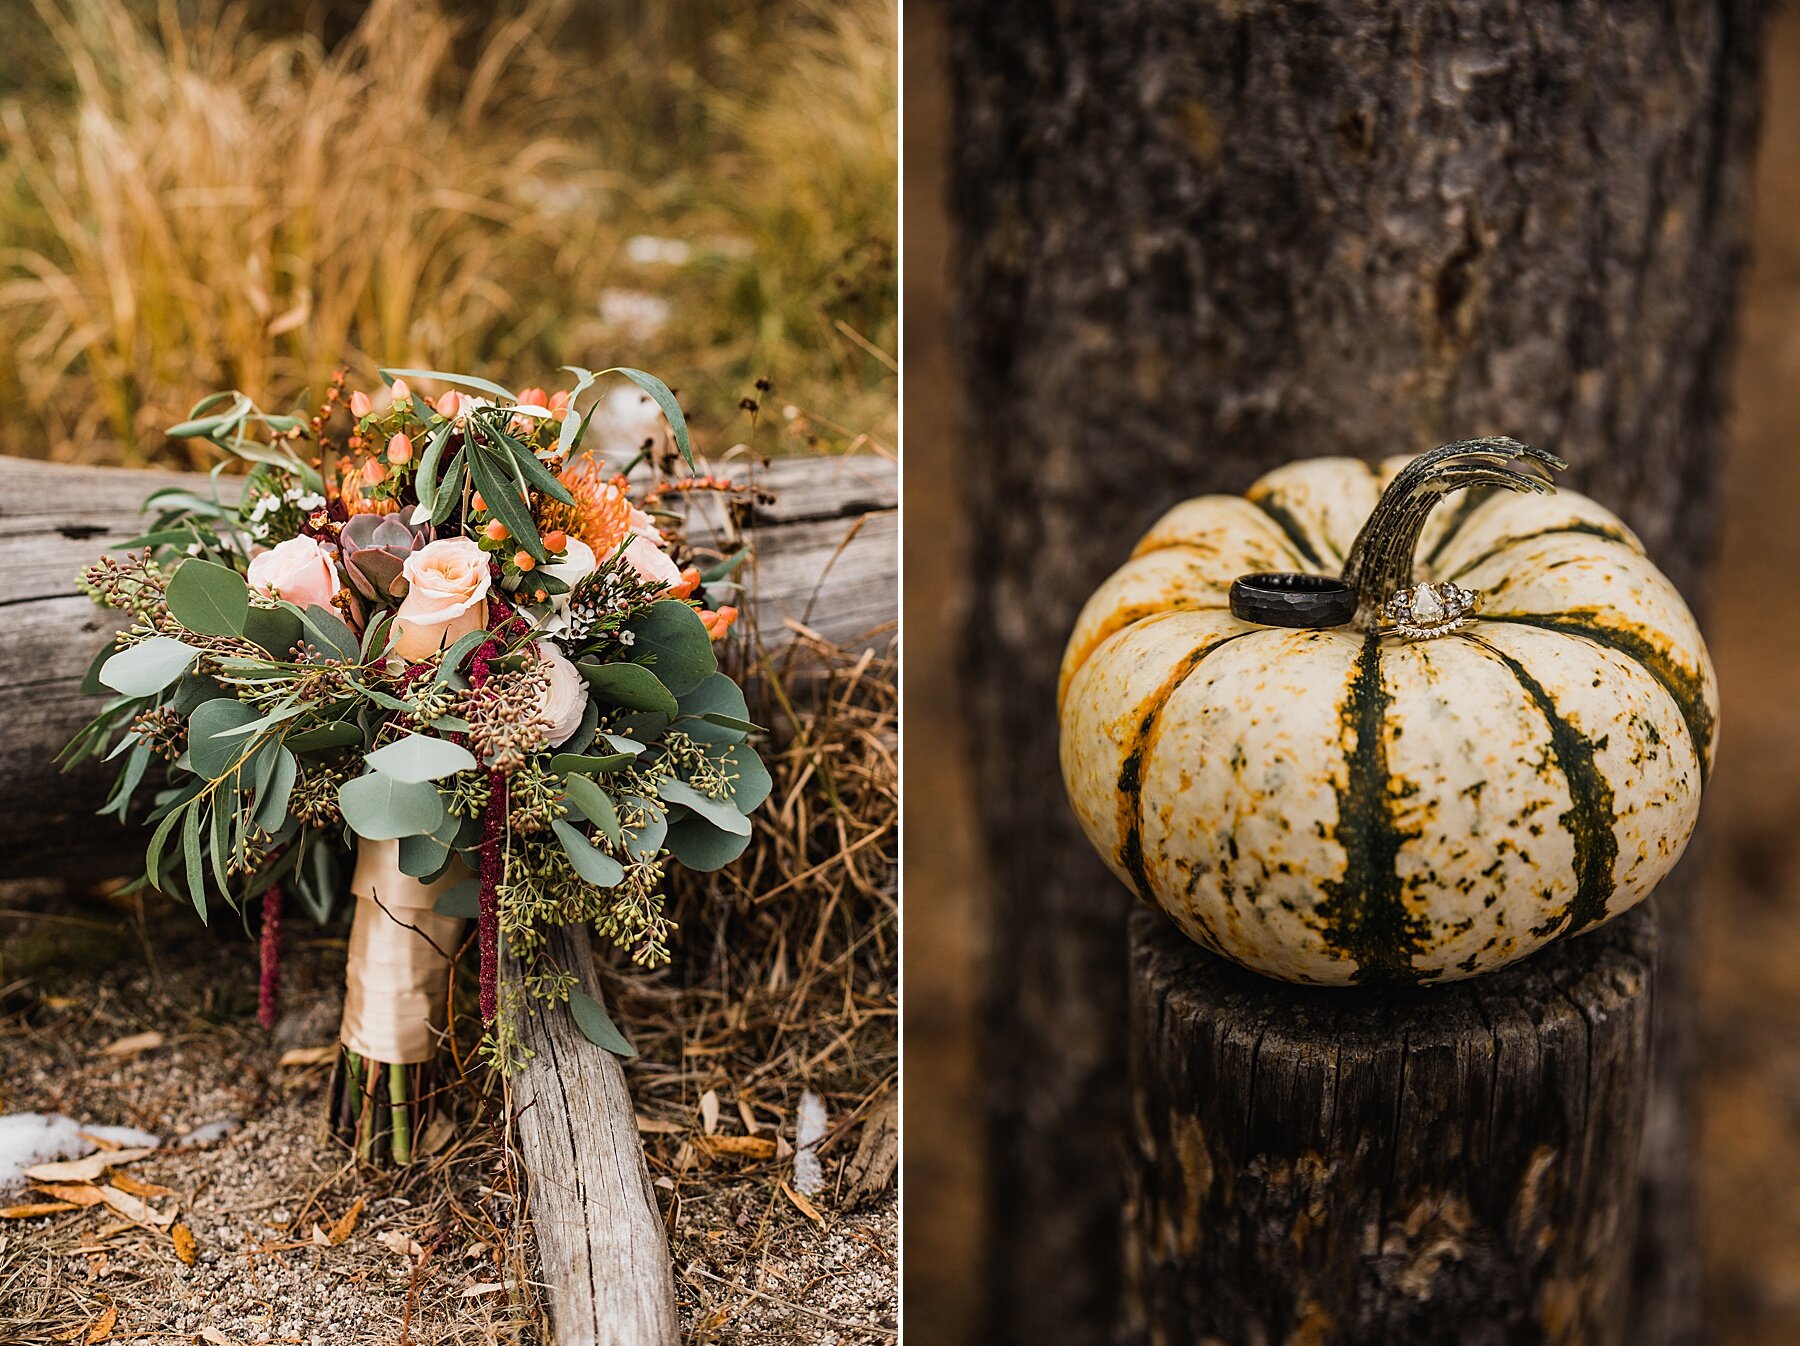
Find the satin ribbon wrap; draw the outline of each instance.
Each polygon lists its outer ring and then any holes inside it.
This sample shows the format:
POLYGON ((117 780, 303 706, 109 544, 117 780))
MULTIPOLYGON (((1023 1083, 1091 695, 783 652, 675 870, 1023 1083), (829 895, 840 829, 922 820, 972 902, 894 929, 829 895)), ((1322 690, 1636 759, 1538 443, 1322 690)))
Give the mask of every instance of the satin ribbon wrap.
POLYGON ((446 1019, 448 965, 460 942, 464 920, 435 914, 432 906, 447 889, 472 876, 466 866, 454 858, 447 872, 429 885, 402 873, 398 866, 399 842, 359 840, 351 887, 356 900, 346 970, 346 990, 340 1039, 344 1046, 367 1059, 388 1064, 424 1063, 435 1056, 446 1019))

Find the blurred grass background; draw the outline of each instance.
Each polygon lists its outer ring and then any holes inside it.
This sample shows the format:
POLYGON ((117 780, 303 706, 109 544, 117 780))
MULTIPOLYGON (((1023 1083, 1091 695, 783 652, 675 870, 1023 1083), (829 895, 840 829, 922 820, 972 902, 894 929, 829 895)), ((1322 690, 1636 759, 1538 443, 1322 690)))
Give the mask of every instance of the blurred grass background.
POLYGON ((161 436, 203 392, 237 386, 270 407, 285 407, 344 361, 366 382, 380 363, 482 371, 518 386, 554 382, 559 365, 640 364, 675 385, 701 436, 724 446, 750 429, 739 403, 768 378, 759 448, 894 448, 897 386, 897 0, 695 0, 647 7, 608 0, 371 0, 4 0, 6 42, 0 44, 0 407, 0 453, 90 462, 186 464, 190 450, 161 436))

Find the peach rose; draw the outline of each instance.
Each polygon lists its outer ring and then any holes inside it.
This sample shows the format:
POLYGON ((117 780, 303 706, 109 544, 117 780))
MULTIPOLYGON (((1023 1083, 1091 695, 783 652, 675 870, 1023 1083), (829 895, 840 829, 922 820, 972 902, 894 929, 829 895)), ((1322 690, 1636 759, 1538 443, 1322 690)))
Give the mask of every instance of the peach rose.
POLYGON ((492 585, 487 558, 475 541, 461 537, 436 540, 408 556, 401 571, 410 586, 395 618, 393 652, 410 661, 419 662, 431 657, 469 632, 485 629, 487 621, 486 598, 492 585))
POLYGON ((659 581, 672 588, 678 586, 682 579, 681 571, 662 548, 662 539, 651 516, 637 506, 630 506, 627 525, 631 540, 626 548, 624 556, 644 581, 654 583, 659 581))
POLYGON ((331 551, 313 537, 301 535, 285 541, 252 557, 248 567, 247 579, 250 586, 263 594, 279 597, 300 607, 316 606, 329 609, 333 598, 342 586, 331 551))
POLYGON ((549 722, 548 740, 552 747, 559 746, 578 730, 585 715, 588 699, 585 682, 576 668, 552 641, 542 640, 536 643, 536 649, 548 681, 543 707, 544 718, 549 722))

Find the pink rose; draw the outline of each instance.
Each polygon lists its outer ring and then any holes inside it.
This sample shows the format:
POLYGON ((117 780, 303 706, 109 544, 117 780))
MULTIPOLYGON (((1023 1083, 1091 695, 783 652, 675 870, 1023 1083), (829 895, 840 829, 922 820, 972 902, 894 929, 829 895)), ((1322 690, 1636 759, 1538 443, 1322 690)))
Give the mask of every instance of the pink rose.
POLYGON ((661 582, 673 588, 681 582, 681 571, 662 548, 662 539, 651 516, 635 506, 630 506, 628 518, 628 529, 631 539, 624 553, 625 558, 646 582, 661 582))
POLYGON ((475 541, 461 537, 434 541, 408 556, 401 572, 410 586, 395 618, 393 652, 415 663, 429 658, 471 631, 484 630, 488 621, 486 599, 492 583, 487 558, 475 541))
POLYGON ((544 640, 536 642, 536 650, 549 683, 543 705, 543 713, 550 726, 548 736, 551 747, 560 746, 578 730, 585 715, 588 699, 585 681, 575 667, 551 641, 544 640))
POLYGON ((330 609, 333 598, 342 586, 332 553, 314 538, 302 535, 285 541, 252 557, 247 572, 248 585, 264 594, 281 598, 300 607, 315 606, 330 609))

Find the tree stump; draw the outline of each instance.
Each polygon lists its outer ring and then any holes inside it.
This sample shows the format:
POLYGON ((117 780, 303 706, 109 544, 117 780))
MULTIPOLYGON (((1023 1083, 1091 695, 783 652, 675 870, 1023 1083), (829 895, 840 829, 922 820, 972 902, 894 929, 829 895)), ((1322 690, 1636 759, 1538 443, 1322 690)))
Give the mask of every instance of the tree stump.
POLYGON ((1131 1081, 1134 1116, 1125 1240, 1125 1339, 1174 1346, 1322 1343, 1381 1346, 1571 1343, 1604 1346, 1627 1341, 1640 1151, 1650 1090, 1656 919, 1643 906, 1587 937, 1560 944, 1497 974, 1444 987, 1389 991, 1327 990, 1271 982, 1198 948, 1158 913, 1140 909, 1130 921, 1131 1081))

